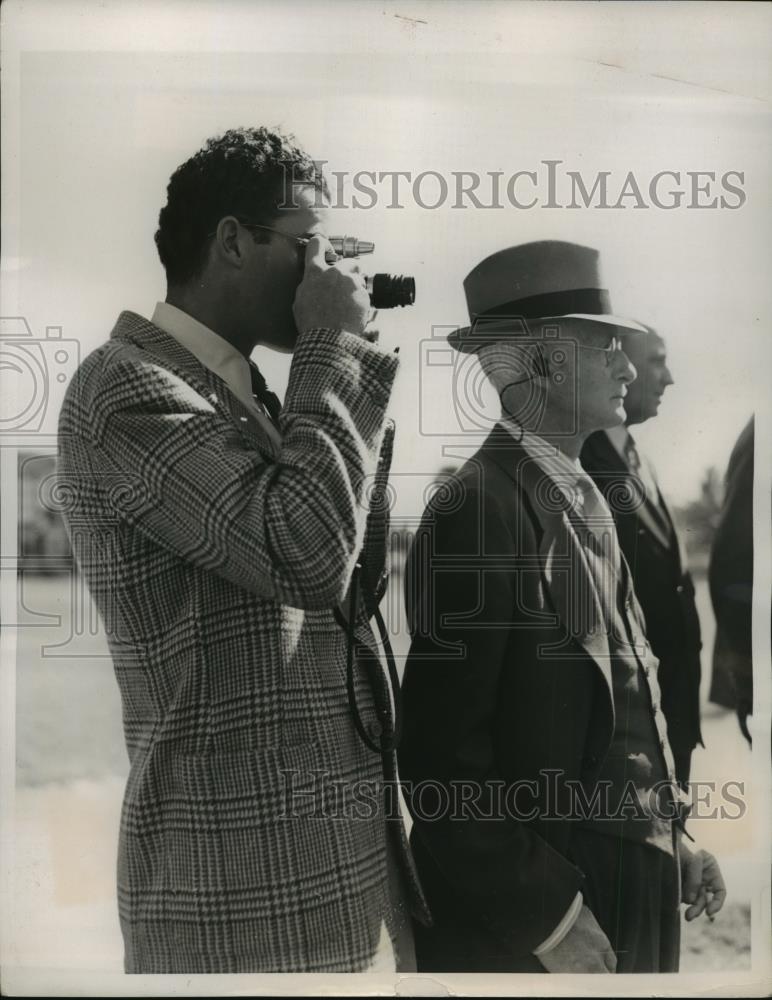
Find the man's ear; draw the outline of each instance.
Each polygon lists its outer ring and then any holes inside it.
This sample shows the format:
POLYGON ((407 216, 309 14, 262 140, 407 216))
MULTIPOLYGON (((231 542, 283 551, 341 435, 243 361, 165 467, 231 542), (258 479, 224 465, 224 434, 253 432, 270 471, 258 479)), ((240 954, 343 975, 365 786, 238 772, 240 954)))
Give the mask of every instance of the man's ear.
POLYGON ((246 240, 251 240, 251 234, 242 227, 234 216, 225 216, 219 221, 214 238, 214 246, 215 252, 223 262, 233 267, 243 268, 245 260, 246 240))

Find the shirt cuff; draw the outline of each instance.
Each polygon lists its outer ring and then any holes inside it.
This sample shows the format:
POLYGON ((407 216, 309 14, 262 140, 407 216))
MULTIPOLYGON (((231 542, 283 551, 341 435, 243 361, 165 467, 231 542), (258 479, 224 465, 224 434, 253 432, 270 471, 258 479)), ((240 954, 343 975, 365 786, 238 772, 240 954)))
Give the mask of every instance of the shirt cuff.
POLYGON ((572 928, 581 911, 583 904, 583 897, 581 891, 577 893, 563 918, 552 933, 538 948, 534 949, 533 954, 538 957, 548 952, 557 946, 564 938, 572 928))

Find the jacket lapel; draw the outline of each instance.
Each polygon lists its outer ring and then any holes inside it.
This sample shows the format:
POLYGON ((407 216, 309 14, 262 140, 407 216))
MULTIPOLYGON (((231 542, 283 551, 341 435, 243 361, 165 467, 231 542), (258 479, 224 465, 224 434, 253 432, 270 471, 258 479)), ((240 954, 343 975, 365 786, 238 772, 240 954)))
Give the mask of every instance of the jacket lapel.
MULTIPOLYGON (((592 475, 601 478, 597 485, 608 501, 611 492, 612 482, 604 477, 603 471, 607 470, 619 484, 629 490, 632 475, 626 463, 605 432, 599 431, 591 436, 583 456, 583 464, 592 475)), ((653 511, 649 500, 646 496, 635 509, 634 514, 649 533, 663 548, 670 549, 671 541, 659 517, 653 511)), ((659 499, 669 522, 669 515, 660 495, 659 499)), ((616 516, 617 512, 611 504, 612 513, 616 516)))
POLYGON ((682 548, 681 539, 676 531, 670 510, 658 486, 658 495, 659 505, 667 525, 668 536, 666 548, 673 553, 678 563, 678 575, 682 575, 687 564, 684 550, 682 548))
POLYGON ((664 527, 661 518, 653 512, 651 502, 646 497, 637 509, 636 513, 639 519, 648 531, 654 538, 664 549, 669 550, 671 546, 671 539, 664 527))
MULTIPOLYGON (((204 368, 204 373, 208 386, 213 389, 224 409, 238 428, 244 438, 252 445, 277 460, 279 455, 279 448, 273 437, 263 426, 260 419, 252 409, 245 406, 231 391, 226 383, 214 373, 204 368)), ((269 423, 270 417, 264 416, 265 421, 269 423)))
POLYGON ((539 552, 543 580, 546 592, 569 638, 579 643, 596 664, 605 680, 611 696, 612 689, 610 656, 603 610, 587 554, 572 523, 566 500, 557 485, 512 437, 505 428, 497 424, 484 447, 488 454, 525 494, 541 529, 539 552))
POLYGON ((197 358, 171 336, 149 321, 130 311, 124 311, 120 315, 110 337, 129 340, 143 350, 148 357, 186 382, 200 395, 208 400, 222 416, 234 424, 244 438, 254 447, 273 460, 278 459, 278 451, 272 439, 262 426, 258 417, 235 397, 225 382, 199 362, 197 358))

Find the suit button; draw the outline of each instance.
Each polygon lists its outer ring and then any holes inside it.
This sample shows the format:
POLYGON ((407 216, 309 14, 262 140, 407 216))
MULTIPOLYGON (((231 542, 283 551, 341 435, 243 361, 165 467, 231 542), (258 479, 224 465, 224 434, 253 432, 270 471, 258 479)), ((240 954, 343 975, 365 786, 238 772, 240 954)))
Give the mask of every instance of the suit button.
POLYGON ((683 585, 679 584, 676 588, 676 592, 681 595, 684 591, 683 585))
POLYGON ((638 534, 639 536, 643 536, 645 533, 645 529, 641 528, 638 529, 638 534))

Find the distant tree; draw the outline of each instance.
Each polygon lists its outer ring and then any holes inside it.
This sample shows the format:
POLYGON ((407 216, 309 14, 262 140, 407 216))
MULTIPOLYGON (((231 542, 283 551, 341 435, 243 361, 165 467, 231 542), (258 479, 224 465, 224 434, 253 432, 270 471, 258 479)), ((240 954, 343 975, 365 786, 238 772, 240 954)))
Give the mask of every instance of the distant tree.
POLYGON ((717 527, 722 507, 724 487, 721 475, 716 467, 712 466, 705 470, 700 486, 699 497, 675 509, 674 516, 689 553, 708 553, 717 527))

